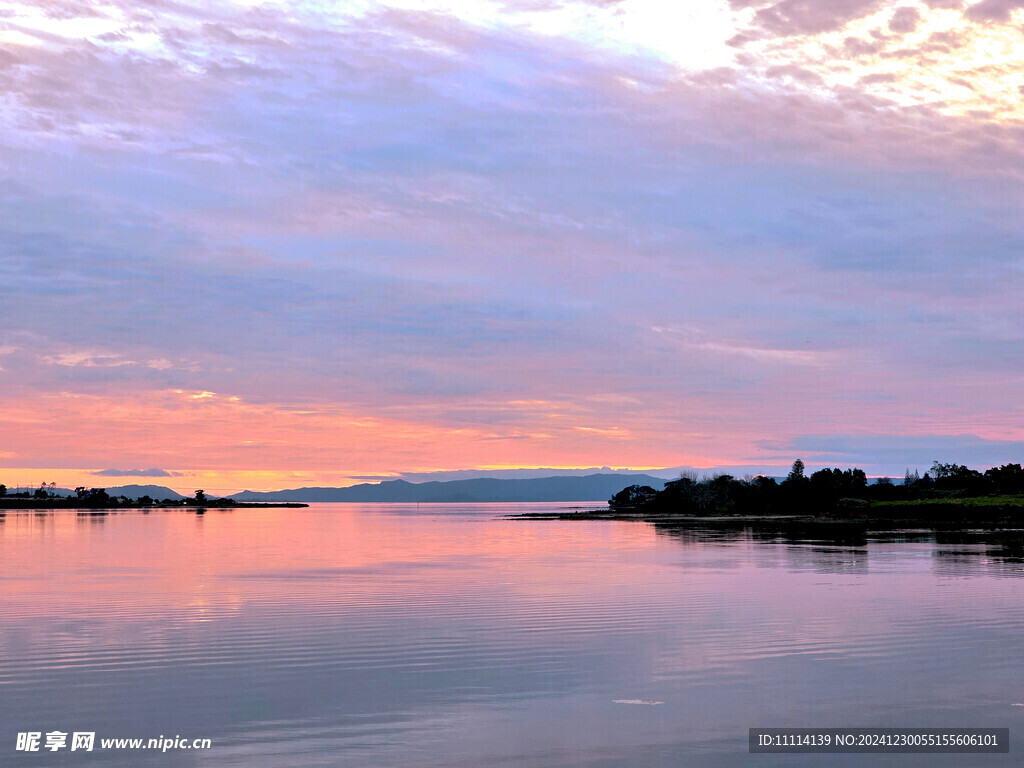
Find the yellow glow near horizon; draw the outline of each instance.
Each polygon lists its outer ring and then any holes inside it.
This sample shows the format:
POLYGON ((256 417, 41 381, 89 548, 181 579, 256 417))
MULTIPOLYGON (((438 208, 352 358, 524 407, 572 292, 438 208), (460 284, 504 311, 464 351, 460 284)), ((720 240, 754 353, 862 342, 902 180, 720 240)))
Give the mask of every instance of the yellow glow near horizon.
MULTIPOLYGON (((346 487, 362 483, 400 479, 405 475, 397 472, 382 472, 371 475, 352 476, 341 473, 314 471, 298 471, 290 472, 206 469, 176 470, 171 477, 108 476, 95 474, 101 470, 74 468, 0 468, 0 482, 7 483, 8 491, 35 489, 44 483, 56 482, 58 488, 110 488, 131 485, 149 485, 162 486, 189 497, 199 488, 213 495, 229 495, 246 490, 262 492, 302 487, 346 487)), ((450 468, 426 468, 410 472, 410 475, 455 471, 494 472, 513 470, 547 471, 546 474, 553 475, 561 471, 577 471, 581 469, 593 469, 596 473, 600 468, 569 466, 524 467, 511 464, 507 465, 484 466, 454 470, 450 468)), ((660 471, 664 467, 615 467, 611 471, 627 471, 637 473, 660 471)), ((454 478, 439 476, 440 481, 454 478)))

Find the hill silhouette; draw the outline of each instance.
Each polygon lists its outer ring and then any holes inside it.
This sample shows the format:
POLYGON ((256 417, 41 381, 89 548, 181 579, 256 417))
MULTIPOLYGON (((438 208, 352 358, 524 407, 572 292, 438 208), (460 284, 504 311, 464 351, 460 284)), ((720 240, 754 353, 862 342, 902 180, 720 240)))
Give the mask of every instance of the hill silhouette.
POLYGON ((647 474, 626 475, 622 474, 597 473, 583 476, 557 476, 529 479, 503 479, 485 478, 417 483, 398 480, 362 484, 346 487, 309 487, 269 492, 242 491, 230 497, 239 501, 363 502, 422 503, 438 502, 459 503, 504 502, 604 501, 626 484, 644 485, 661 488, 665 481, 647 474))

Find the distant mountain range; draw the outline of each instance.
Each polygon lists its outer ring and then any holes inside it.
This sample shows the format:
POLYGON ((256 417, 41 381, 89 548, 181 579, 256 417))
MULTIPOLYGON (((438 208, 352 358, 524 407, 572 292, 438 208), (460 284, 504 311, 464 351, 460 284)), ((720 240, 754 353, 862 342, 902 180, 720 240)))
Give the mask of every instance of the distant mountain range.
POLYGON ((355 502, 387 502, 410 503, 422 502, 475 503, 486 502, 605 501, 622 489, 633 484, 648 485, 660 490, 664 486, 665 480, 646 474, 624 474, 598 473, 584 476, 557 476, 528 479, 504 479, 484 478, 416 483, 398 480, 362 484, 346 487, 309 487, 269 492, 242 491, 229 497, 239 501, 355 502))
POLYGON ((154 499, 161 500, 168 499, 179 500, 185 498, 185 496, 167 487, 156 485, 144 485, 131 484, 127 485, 113 487, 105 489, 111 497, 124 496, 133 499, 137 499, 143 496, 149 496, 154 499))

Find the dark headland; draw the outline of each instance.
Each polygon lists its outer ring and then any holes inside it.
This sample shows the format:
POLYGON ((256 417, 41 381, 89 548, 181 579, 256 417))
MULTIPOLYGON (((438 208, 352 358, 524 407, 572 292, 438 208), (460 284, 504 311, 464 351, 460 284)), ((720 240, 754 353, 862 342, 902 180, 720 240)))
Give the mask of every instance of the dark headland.
POLYGON ((5 484, 0 484, 0 510, 16 509, 86 509, 95 510, 173 508, 191 508, 195 510, 282 507, 308 507, 306 503, 292 502, 253 503, 237 501, 231 498, 218 498, 208 497, 204 490, 197 490, 193 497, 185 497, 169 489, 156 486, 141 487, 153 493, 163 492, 163 498, 155 498, 146 493, 133 492, 126 486, 127 493, 117 493, 117 489, 95 488, 78 487, 72 492, 45 484, 33 490, 12 493, 5 484))

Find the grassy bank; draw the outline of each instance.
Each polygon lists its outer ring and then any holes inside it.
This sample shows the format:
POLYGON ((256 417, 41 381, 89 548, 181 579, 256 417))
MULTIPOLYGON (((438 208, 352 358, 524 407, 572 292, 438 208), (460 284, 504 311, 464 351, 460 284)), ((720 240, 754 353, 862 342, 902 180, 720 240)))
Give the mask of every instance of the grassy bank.
POLYGON ((883 500, 870 502, 870 510, 881 513, 886 511, 901 512, 905 511, 910 512, 924 511, 929 509, 958 510, 966 511, 973 510, 1024 510, 1024 495, 998 495, 994 496, 951 497, 930 499, 883 500))

